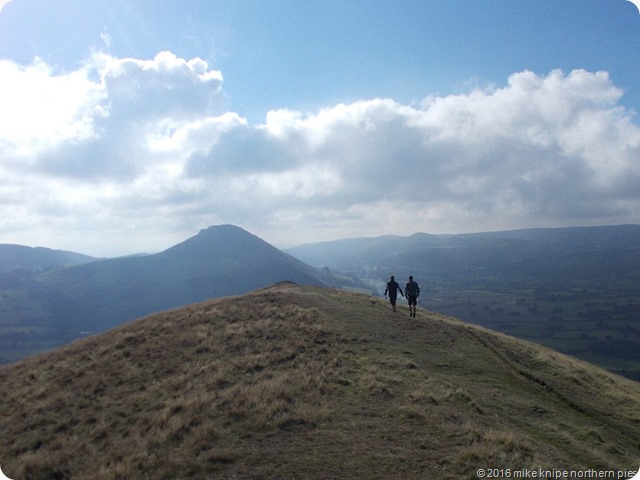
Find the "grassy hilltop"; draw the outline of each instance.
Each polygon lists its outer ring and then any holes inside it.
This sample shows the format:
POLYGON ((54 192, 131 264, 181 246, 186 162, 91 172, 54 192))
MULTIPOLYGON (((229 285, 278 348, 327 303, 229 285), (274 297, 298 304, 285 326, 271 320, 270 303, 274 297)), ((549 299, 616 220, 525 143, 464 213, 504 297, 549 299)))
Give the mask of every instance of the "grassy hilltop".
POLYGON ((418 282, 431 310, 543 345, 592 363, 640 382, 640 225, 529 229, 452 235, 434 235, 419 233, 405 237, 393 236, 338 240, 298 246, 287 251, 310 265, 329 268, 337 275, 357 277, 380 295, 390 274, 404 281, 412 274, 418 282))
POLYGON ((3 396, 0 403, 0 467, 12 479, 209 479, 213 478, 380 479, 475 479, 477 468, 531 469, 536 468, 634 470, 640 465, 640 385, 545 348, 422 310, 416 319, 409 318, 406 306, 394 315, 381 299, 342 291, 284 283, 238 297, 227 297, 157 314, 0 369, 3 396))

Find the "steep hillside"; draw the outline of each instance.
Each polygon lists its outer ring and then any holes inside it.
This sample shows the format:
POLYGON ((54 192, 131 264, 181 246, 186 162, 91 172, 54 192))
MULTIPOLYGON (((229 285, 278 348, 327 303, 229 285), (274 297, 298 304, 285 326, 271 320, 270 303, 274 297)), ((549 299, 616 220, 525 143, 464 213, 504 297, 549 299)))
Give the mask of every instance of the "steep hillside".
POLYGON ((286 254, 239 227, 224 225, 207 228, 191 238, 158 254, 105 260, 13 279, 14 283, 0 284, 0 341, 2 354, 12 359, 8 352, 13 348, 14 358, 31 353, 29 346, 44 348, 63 343, 85 332, 99 332, 150 313, 177 307, 215 297, 248 292, 283 280, 289 280, 302 284, 322 284, 320 272, 286 254))
POLYGON ((640 225, 615 226, 537 229, 458 235, 439 235, 417 234, 407 237, 386 237, 354 239, 300 246, 287 251, 301 260, 319 267, 327 265, 332 271, 359 277, 380 295, 390 274, 403 281, 412 274, 422 286, 423 298, 433 310, 548 346, 640 380, 640 225))
POLYGON ((66 266, 76 265, 97 260, 95 258, 78 253, 60 250, 54 250, 42 247, 29 247, 20 245, 4 244, 0 244, 0 274, 17 270, 38 270, 66 266))
POLYGON ((50 310, 60 310, 57 304, 61 297, 66 299, 62 311, 56 312, 58 318, 64 318, 65 328, 75 331, 86 330, 99 331, 152 312, 173 308, 214 297, 245 293, 286 279, 300 284, 321 284, 319 271, 282 252, 256 236, 238 227, 223 225, 202 230, 199 234, 158 254, 109 260, 51 272, 41 277, 38 281, 54 293, 50 310))
POLYGON ((237 297, 228 297, 154 315, 42 355, 0 368, 4 396, 0 400, 0 466, 13 479, 213 478, 406 479, 477 479, 477 469, 539 470, 633 471, 640 465, 640 385, 542 347, 422 310, 414 320, 404 312, 392 313, 382 299, 336 290, 285 283, 237 297))

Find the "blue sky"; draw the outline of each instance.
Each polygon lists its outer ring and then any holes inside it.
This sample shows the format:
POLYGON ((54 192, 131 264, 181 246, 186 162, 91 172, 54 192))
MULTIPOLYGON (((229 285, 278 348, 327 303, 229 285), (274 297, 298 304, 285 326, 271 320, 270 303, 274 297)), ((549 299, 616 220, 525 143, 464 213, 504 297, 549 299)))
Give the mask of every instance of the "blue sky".
POLYGON ((640 216, 640 11, 628 0, 569 0, 273 1, 12 0, 0 11, 0 242, 48 246, 107 256, 163 249, 212 224, 233 222, 280 246, 338 238, 418 232, 452 233, 529 227, 637 223, 640 216))

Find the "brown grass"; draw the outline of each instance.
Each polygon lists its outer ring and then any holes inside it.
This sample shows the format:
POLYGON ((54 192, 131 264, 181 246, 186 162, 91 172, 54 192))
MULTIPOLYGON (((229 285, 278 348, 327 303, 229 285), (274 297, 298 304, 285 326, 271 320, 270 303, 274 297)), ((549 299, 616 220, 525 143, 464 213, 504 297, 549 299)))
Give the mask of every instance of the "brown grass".
POLYGON ((134 479, 285 478, 475 479, 476 468, 559 468, 634 469, 640 462, 640 385, 543 348, 423 311, 414 320, 402 311, 393 315, 385 304, 368 296, 332 290, 283 284, 241 297, 221 299, 155 315, 55 351, 0 369, 0 378, 5 394, 0 403, 0 466, 12 479, 134 479))

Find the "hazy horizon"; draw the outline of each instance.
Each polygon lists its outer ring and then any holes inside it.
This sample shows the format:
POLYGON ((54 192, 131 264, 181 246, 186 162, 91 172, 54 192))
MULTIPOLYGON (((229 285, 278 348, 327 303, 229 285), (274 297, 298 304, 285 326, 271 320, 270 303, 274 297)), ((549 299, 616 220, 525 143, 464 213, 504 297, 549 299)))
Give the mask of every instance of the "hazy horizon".
POLYGON ((636 223, 640 217, 640 83, 640 12, 628 0, 541 0, 533 2, 442 0, 388 2, 381 0, 264 1, 220 0, 94 2, 87 0, 14 0, 0 3, 0 242, 69 250, 101 258, 160 251, 214 224, 236 224, 281 248, 313 242, 366 236, 455 233, 636 223))
POLYGON ((636 226, 640 226, 640 223, 630 223, 628 224, 602 225, 579 225, 556 227, 527 227, 514 229, 459 232, 454 233, 448 232, 434 233, 430 232, 418 231, 406 234, 386 233, 375 235, 344 237, 299 243, 289 244, 276 244, 247 229, 237 225, 227 224, 210 225, 202 228, 192 234, 180 239, 157 250, 126 252, 121 254, 110 256, 98 256, 92 255, 86 252, 73 250, 63 247, 59 248, 41 244, 19 244, 14 242, 0 243, 0 245, 14 245, 32 248, 42 248, 54 250, 66 251, 95 257, 97 259, 106 259, 142 255, 153 255, 164 251, 197 235, 204 229, 229 225, 238 227, 268 243, 280 250, 285 251, 296 247, 320 243, 338 242, 344 240, 350 240, 367 239, 385 237, 400 237, 404 238, 421 234, 437 236, 470 235, 496 233, 524 230, 550 229, 548 230, 565 229, 596 228, 617 227, 629 225, 636 226))

